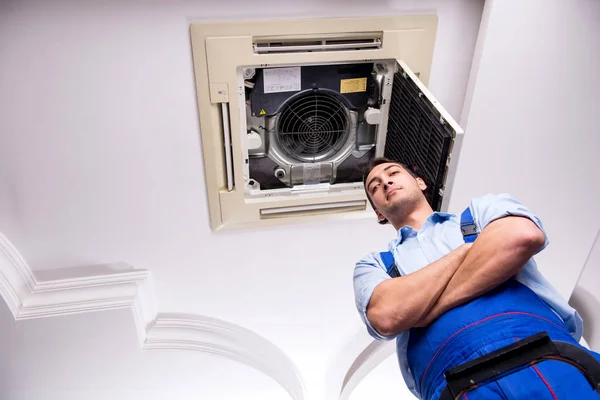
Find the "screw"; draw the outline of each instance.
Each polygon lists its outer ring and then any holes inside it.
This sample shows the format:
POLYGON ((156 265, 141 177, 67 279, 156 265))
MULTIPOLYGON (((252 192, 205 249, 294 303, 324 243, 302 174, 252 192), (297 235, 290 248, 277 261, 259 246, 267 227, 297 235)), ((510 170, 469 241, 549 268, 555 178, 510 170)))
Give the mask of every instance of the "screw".
POLYGON ((277 169, 275 172, 275 176, 279 179, 283 179, 281 178, 285 177, 285 170, 281 169, 277 169))
POLYGON ((255 69, 253 68, 245 68, 243 71, 244 78, 246 79, 250 79, 254 77, 255 75, 255 69))

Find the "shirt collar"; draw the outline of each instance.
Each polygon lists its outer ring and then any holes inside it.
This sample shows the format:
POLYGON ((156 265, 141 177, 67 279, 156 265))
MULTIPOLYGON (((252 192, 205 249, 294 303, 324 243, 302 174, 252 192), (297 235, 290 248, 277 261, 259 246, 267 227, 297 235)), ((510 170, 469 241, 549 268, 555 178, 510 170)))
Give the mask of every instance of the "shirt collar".
MULTIPOLYGON (((454 214, 447 213, 443 212, 435 212, 430 214, 426 220, 421 228, 421 230, 425 229, 427 225, 441 223, 448 220, 454 216, 454 214)), ((411 226, 405 225, 398 232, 398 244, 402 244, 403 240, 412 235, 417 233, 411 226)))

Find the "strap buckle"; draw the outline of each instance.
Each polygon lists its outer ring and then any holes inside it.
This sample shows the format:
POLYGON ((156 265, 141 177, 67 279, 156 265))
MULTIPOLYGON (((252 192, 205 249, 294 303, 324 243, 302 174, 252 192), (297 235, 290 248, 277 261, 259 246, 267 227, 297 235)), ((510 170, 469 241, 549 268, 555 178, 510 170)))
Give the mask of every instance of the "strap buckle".
POLYGON ((474 223, 470 223, 470 224, 461 225, 461 231, 463 236, 468 236, 477 234, 477 229, 475 224, 474 223))

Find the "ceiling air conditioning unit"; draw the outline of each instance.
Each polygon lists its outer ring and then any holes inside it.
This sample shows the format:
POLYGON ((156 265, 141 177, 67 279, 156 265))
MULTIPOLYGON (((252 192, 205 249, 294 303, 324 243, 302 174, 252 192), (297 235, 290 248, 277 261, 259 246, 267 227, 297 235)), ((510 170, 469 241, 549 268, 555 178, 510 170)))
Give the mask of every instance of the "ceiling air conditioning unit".
POLYGON ((444 190, 451 180, 449 173, 454 142, 463 131, 427 90, 424 84, 428 81, 438 18, 434 15, 409 15, 395 17, 211 23, 192 23, 191 34, 208 199, 212 230, 248 228, 332 219, 373 217, 362 184, 362 171, 372 158, 382 156, 419 166, 425 180, 432 189, 428 200, 436 211, 446 208, 444 190))

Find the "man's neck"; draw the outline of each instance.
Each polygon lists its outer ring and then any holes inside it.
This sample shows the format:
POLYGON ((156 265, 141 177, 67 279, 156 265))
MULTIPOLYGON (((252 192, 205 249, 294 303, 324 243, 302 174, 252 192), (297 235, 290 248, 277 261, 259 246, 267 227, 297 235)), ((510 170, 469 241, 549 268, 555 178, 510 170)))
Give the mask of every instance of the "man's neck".
POLYGON ((410 226, 416 231, 420 230, 422 226, 430 215, 434 212, 427 202, 426 204, 412 211, 411 213, 397 221, 390 221, 396 230, 399 231, 402 227, 406 226, 410 226))

